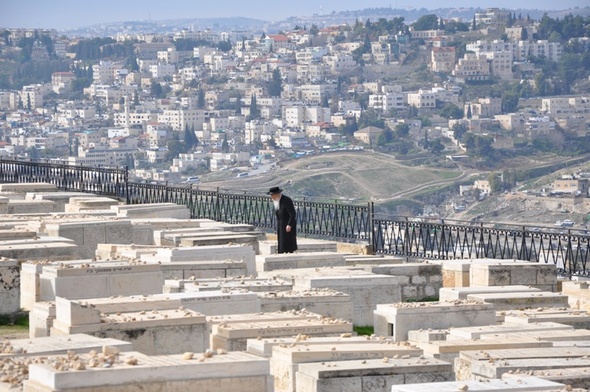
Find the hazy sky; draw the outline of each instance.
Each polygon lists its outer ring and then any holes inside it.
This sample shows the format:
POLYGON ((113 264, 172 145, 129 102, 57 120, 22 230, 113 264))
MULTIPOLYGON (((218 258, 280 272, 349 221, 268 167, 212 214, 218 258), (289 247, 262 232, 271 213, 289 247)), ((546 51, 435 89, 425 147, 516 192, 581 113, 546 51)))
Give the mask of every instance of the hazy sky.
POLYGON ((410 8, 423 8, 433 9, 441 7, 481 7, 534 8, 551 10, 590 6, 590 0, 448 0, 444 1, 436 0, 307 0, 168 0, 41 0, 0 0, 0 27, 54 28, 60 30, 87 26, 100 23, 135 20, 153 20, 185 18, 241 16, 274 21, 284 19, 290 16, 303 16, 338 11, 377 7, 410 8))

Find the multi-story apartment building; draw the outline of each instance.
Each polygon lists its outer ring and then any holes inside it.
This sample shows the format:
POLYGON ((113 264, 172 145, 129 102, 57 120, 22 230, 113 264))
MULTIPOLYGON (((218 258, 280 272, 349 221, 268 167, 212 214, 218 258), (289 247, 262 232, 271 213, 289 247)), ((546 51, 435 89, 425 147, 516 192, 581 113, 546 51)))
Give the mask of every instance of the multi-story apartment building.
POLYGON ((51 79, 51 83, 53 90, 56 94, 59 94, 65 90, 68 90, 71 84, 76 77, 73 72, 53 72, 51 79))
POLYGON ((413 106, 417 108, 436 108, 436 93, 431 90, 424 90, 420 89, 417 93, 407 93, 406 98, 408 105, 413 106))
POLYGON ((467 102, 464 107, 464 112, 467 113, 470 109, 472 118, 490 118, 501 113, 501 98, 491 98, 478 98, 477 102, 467 102))
POLYGON ((157 122, 170 125, 174 131, 183 131, 186 127, 197 130, 202 129, 205 118, 205 110, 194 110, 172 109, 170 110, 164 110, 162 113, 158 114, 157 122))
POLYGON ((102 60, 97 64, 94 64, 92 68, 93 72, 93 84, 100 85, 109 85, 115 82, 116 71, 121 67, 121 65, 110 61, 102 60))
POLYGON ((476 81, 489 80, 491 76, 490 65, 486 56, 478 54, 468 53, 463 58, 459 60, 452 73, 456 78, 468 81, 476 81))
POLYGON ((430 67, 433 72, 451 73, 455 67, 456 61, 456 51, 455 47, 446 47, 433 47, 431 53, 431 58, 430 67))
POLYGON ((506 25, 511 14, 510 10, 502 10, 498 8, 488 8, 483 12, 475 12, 475 21, 476 25, 506 25))

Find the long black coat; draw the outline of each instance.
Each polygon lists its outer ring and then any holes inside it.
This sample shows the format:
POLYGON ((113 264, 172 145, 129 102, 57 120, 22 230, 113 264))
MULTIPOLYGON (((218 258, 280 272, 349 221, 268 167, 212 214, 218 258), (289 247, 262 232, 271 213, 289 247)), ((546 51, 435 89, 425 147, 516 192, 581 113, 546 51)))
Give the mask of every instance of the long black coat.
POLYGON ((296 211, 292 199, 287 196, 282 195, 280 199, 280 205, 278 210, 276 210, 277 224, 278 253, 290 253, 297 250, 296 229, 296 211), (286 226, 291 226, 291 231, 286 233, 286 226))

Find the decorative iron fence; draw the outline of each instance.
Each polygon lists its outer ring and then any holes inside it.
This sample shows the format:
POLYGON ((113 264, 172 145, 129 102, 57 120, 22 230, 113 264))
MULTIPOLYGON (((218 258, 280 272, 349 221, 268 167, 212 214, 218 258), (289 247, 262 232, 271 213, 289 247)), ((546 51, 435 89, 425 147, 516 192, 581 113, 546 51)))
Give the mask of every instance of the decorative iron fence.
MULTIPOLYGON (((301 235, 349 241, 361 241, 371 244, 375 254, 389 254, 428 259, 453 259, 476 258, 515 259, 555 264, 562 273, 570 275, 586 275, 590 254, 588 233, 584 231, 557 229, 535 229, 524 226, 506 225, 500 226, 482 223, 454 222, 441 220, 431 221, 404 217, 386 218, 375 218, 374 204, 356 205, 317 202, 305 200, 294 200, 298 216, 298 231, 301 235)), ((191 218, 206 218, 229 223, 251 224, 261 228, 270 229, 275 227, 275 212, 269 197, 189 188, 174 186, 128 182, 128 169, 94 168, 90 167, 0 159, 0 183, 22 183, 44 182, 56 185, 59 190, 84 192, 119 198, 129 204, 161 203, 167 202, 188 206, 191 218)))
POLYGON ((586 275, 589 256, 589 244, 590 238, 586 230, 535 228, 524 226, 487 224, 483 223, 471 224, 467 222, 455 223, 448 223, 443 220, 429 222, 416 218, 379 219, 375 218, 373 222, 373 248, 375 253, 390 254, 429 259, 454 259, 479 258, 513 259, 555 264, 559 272, 566 275, 586 275))

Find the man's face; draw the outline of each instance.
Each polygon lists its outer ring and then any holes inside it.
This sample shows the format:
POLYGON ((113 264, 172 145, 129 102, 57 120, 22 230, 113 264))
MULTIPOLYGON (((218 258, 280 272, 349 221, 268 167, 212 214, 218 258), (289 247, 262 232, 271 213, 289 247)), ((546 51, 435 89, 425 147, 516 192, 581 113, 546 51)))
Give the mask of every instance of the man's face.
POLYGON ((275 201, 280 199, 281 195, 281 193, 275 193, 277 194, 272 194, 270 195, 272 200, 275 201))

